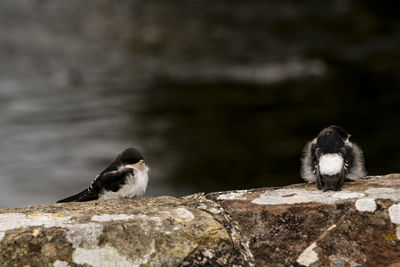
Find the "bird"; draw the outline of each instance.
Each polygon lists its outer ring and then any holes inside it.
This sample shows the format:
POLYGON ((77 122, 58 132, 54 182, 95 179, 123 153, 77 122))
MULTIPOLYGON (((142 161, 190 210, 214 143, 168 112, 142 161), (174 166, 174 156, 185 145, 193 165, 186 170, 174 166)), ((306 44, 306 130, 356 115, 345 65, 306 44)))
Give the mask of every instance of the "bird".
POLYGON ((94 200, 111 199, 123 197, 137 197, 141 196, 145 193, 147 186, 149 177, 148 173, 150 168, 145 164, 144 159, 140 152, 134 148, 130 147, 121 152, 111 164, 97 176, 95 178, 89 186, 82 191, 72 196, 57 201, 57 203, 72 202, 82 202, 94 200))
POLYGON ((301 177, 308 182, 316 182, 318 190, 326 191, 331 190, 336 191, 340 191, 345 180, 356 180, 366 176, 363 151, 354 143, 349 140, 351 136, 348 131, 341 127, 336 125, 332 125, 325 128, 319 133, 317 137, 312 140, 305 145, 301 162, 301 177))

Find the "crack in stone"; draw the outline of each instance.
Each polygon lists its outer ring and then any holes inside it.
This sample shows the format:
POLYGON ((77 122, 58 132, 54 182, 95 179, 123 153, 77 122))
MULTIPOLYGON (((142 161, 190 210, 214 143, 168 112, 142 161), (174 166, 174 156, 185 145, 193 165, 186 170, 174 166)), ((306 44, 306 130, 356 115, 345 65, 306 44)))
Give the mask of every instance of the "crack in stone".
POLYGON ((203 193, 199 193, 197 194, 191 195, 184 198, 184 199, 189 201, 194 200, 196 201, 195 205, 197 206, 196 208, 208 213, 218 222, 225 228, 228 233, 234 247, 234 248, 238 250, 243 257, 245 262, 249 266, 255 266, 255 260, 249 246, 250 242, 242 235, 237 223, 225 210, 225 209, 216 202, 210 199, 203 193))
MULTIPOLYGON (((317 243, 318 241, 323 239, 329 232, 335 228, 336 228, 336 224, 333 224, 325 231, 302 252, 298 258, 296 262, 302 265, 308 266, 318 261, 318 253, 313 250, 317 247, 317 243)), ((339 222, 342 218, 342 216, 339 220, 339 222)))

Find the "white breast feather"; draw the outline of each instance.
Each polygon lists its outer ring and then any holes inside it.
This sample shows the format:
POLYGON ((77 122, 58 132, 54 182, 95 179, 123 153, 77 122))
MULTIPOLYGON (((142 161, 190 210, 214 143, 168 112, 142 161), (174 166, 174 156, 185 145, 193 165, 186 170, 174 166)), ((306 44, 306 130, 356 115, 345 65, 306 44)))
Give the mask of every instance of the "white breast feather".
POLYGON ((147 187, 148 181, 148 174, 149 168, 144 165, 138 165, 137 164, 128 166, 134 169, 134 175, 129 175, 124 183, 120 189, 116 192, 103 190, 98 199, 111 199, 123 197, 135 197, 142 196, 145 192, 147 187))
POLYGON ((343 158, 340 154, 334 153, 332 154, 325 154, 320 157, 319 162, 319 166, 320 174, 323 175, 335 175, 340 173, 343 167, 344 162, 343 158))

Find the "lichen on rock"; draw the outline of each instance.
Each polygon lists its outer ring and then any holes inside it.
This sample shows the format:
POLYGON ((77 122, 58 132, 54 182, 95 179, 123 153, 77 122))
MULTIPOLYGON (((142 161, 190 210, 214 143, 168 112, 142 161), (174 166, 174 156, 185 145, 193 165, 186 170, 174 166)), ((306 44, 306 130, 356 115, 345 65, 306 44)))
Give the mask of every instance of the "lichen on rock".
POLYGON ((0 266, 53 266, 57 267, 76 266, 231 266, 299 266, 328 266, 387 265, 400 263, 400 196, 400 175, 394 174, 385 176, 371 177, 351 183, 345 183, 341 192, 320 192, 314 185, 302 184, 279 188, 266 188, 204 194, 200 193, 181 198, 165 197, 131 199, 127 198, 83 203, 63 203, 12 209, 0 209, 0 266))

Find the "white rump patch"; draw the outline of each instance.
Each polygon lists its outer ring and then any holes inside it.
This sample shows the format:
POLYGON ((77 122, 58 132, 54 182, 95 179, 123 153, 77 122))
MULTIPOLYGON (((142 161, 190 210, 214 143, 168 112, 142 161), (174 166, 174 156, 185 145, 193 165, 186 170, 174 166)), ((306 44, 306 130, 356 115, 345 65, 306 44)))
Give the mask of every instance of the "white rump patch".
POLYGON ((323 175, 335 175, 341 172, 343 165, 344 162, 343 157, 339 154, 335 153, 333 154, 325 154, 320 157, 319 162, 319 166, 320 174, 323 175))

